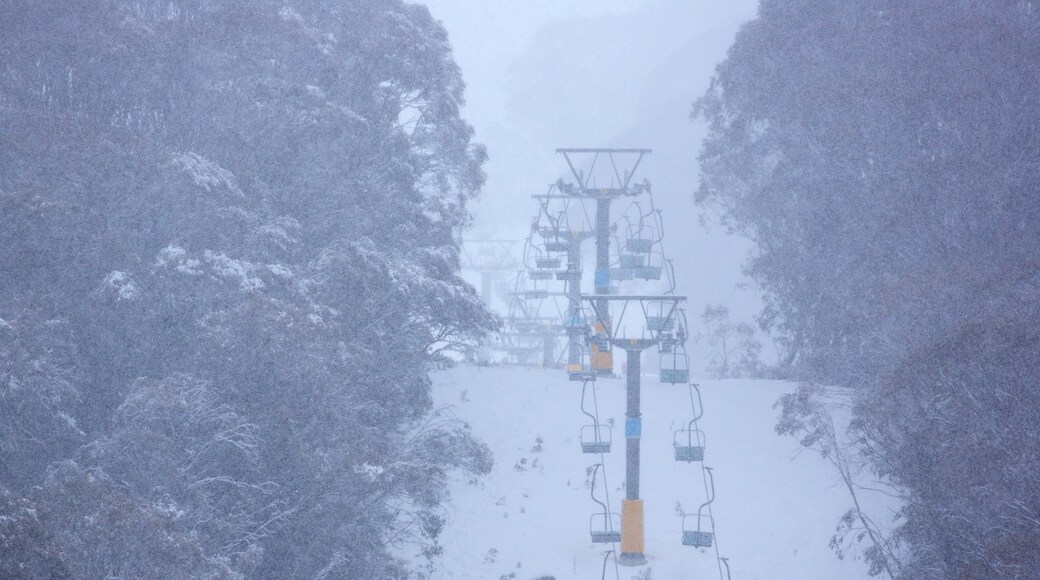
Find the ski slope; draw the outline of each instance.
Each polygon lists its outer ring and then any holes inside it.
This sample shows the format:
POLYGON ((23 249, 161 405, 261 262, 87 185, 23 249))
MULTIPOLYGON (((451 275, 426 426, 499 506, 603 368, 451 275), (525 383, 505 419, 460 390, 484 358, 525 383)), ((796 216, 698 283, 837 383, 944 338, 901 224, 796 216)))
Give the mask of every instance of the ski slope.
MULTIPOLYGON (((599 456, 580 453, 579 428, 590 421, 580 410, 581 383, 570 383, 562 370, 509 367, 461 366, 433 374, 436 405, 451 407, 495 453, 495 466, 491 475, 474 480, 458 474, 452 479, 448 523, 440 538, 444 551, 433 579, 533 579, 549 576, 559 579, 600 579, 607 545, 590 543, 588 517, 599 509, 589 496, 587 468, 599 461, 599 456)), ((712 506, 716 520, 716 542, 722 556, 729 558, 733 580, 800 579, 838 580, 868 578, 866 564, 852 559, 838 560, 827 544, 849 501, 834 471, 819 455, 800 451, 796 440, 774 434, 776 399, 796 385, 777 381, 701 381, 705 413, 699 424, 707 437, 704 465, 714 468, 717 498, 712 506)), ((706 496, 699 463, 679 463, 673 459, 672 432, 685 425, 692 412, 688 387, 660 384, 654 374, 643 377, 642 402, 643 422, 641 495, 645 502, 647 567, 616 567, 609 560, 605 578, 629 580, 650 569, 655 580, 720 578, 715 550, 682 546, 677 501, 685 512, 695 513, 706 496)), ((624 478, 624 381, 619 378, 596 381, 600 422, 614 421, 613 446, 605 461, 612 511, 620 511, 624 478)), ((603 498, 601 479, 596 494, 603 498)))

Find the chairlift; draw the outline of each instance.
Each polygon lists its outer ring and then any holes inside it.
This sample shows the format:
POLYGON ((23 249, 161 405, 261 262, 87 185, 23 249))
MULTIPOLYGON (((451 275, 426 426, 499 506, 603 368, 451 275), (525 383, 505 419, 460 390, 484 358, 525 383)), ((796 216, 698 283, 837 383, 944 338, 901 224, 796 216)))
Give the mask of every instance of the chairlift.
POLYGON ((610 426, 599 422, 597 414, 590 413, 585 407, 586 395, 589 383, 585 382, 582 389, 581 409, 584 414, 590 418, 591 424, 585 425, 581 428, 580 435, 580 442, 583 453, 591 453, 595 454, 604 453, 609 453, 611 449, 612 437, 612 430, 610 426))
POLYGON ((549 257, 547 258, 537 258, 535 260, 537 268, 544 270, 558 270, 561 266, 562 260, 558 257, 549 257))
POLYGON ((658 352, 664 354, 671 353, 678 344, 678 341, 671 331, 662 330, 658 334, 658 352))
POLYGON ((592 317, 586 308, 576 308, 572 307, 567 309, 564 320, 564 326, 569 334, 586 334, 589 330, 592 319, 592 317))
POLYGON ((660 379, 661 383, 680 384, 689 383, 689 357, 685 352, 685 348, 680 344, 672 348, 670 353, 664 353, 660 355, 660 379))
POLYGON ((651 239, 635 237, 637 238, 630 238, 626 240, 625 247, 626 251, 637 254, 647 254, 652 251, 654 242, 651 239))
POLYGON ((583 349, 578 354, 578 361, 567 364, 566 368, 568 375, 570 381, 595 381, 597 374, 592 365, 591 354, 583 349))
POLYGON ((634 279, 634 272, 632 268, 620 267, 616 267, 614 268, 610 268, 610 279, 619 281, 630 280, 634 279))
POLYGON ((660 237, 657 234, 654 225, 646 223, 647 218, 655 215, 653 210, 643 215, 641 207, 638 203, 634 204, 639 212, 638 222, 634 223, 626 219, 628 223, 626 230, 626 236, 625 249, 629 252, 639 254, 649 254, 653 249, 654 244, 660 241, 660 237))
POLYGON ((591 541, 594 543, 616 543, 621 541, 621 516, 617 513, 602 513, 590 515, 590 529, 591 541))
POLYGON ((687 519, 692 517, 692 513, 683 517, 683 537, 682 541, 683 545, 701 548, 707 548, 712 546, 713 540, 713 531, 707 531, 707 526, 702 527, 702 522, 707 521, 714 530, 714 519, 710 516, 703 516, 699 513, 697 516, 697 525, 696 529, 687 526, 687 519))
POLYGON ((570 381, 594 381, 596 378, 596 373, 581 363, 567 363, 567 370, 570 381))
POLYGON ((681 311, 676 303, 664 300, 651 302, 646 311, 647 328, 651 333, 670 332, 674 329, 677 316, 681 315, 681 311))
POLYGON ((566 242, 558 240, 547 240, 544 244, 544 248, 546 252, 553 253, 566 253, 569 249, 569 244, 566 242))
POLYGON ((582 453, 596 454, 609 453, 612 445, 612 430, 609 425, 597 423, 596 424, 584 425, 580 431, 582 453))
POLYGON ((554 270, 539 269, 534 270, 529 270, 528 275, 529 279, 538 281, 551 280, 554 278, 555 274, 554 270))
POLYGON ((638 254, 622 254, 619 261, 620 267, 625 268, 639 269, 646 266, 646 256, 638 254))
POLYGON ((683 515, 683 530, 682 541, 683 545, 701 548, 711 547, 714 539, 714 519, 710 512, 704 515, 704 509, 714 501, 715 495, 712 471, 710 467, 703 467, 704 471, 708 473, 711 482, 709 499, 700 506, 696 515, 690 514, 683 515), (686 523, 695 516, 696 520, 696 528, 686 523))
POLYGON ((596 498, 594 494, 596 478, 598 472, 602 464, 596 464, 592 476, 592 484, 590 490, 590 496, 592 500, 601 506, 603 511, 590 516, 590 534, 592 543, 616 543, 621 541, 621 516, 617 513, 608 511, 606 504, 596 498))
POLYGON ((540 325, 537 320, 527 319, 512 319, 511 324, 516 331, 520 333, 533 333, 537 331, 540 325))
POLYGON ((657 315, 647 315, 647 329, 652 332, 663 332, 671 331, 674 327, 675 319, 669 316, 657 315))
POLYGON ((634 277, 643 280, 660 280, 664 272, 664 266, 666 263, 662 248, 656 243, 652 252, 645 254, 641 254, 640 257, 646 259, 638 267, 634 268, 634 277))
POLYGON ((676 461, 687 462, 702 462, 704 458, 705 446, 705 435, 703 431, 695 428, 695 421, 690 421, 686 428, 675 431, 673 438, 674 457, 676 461))
POLYGON ((523 297, 528 300, 542 300, 548 298, 549 294, 548 290, 542 289, 532 289, 523 291, 523 297))
POLYGON ((644 280, 660 280, 662 275, 663 268, 658 266, 644 266, 642 267, 634 268, 633 271, 634 278, 644 280))

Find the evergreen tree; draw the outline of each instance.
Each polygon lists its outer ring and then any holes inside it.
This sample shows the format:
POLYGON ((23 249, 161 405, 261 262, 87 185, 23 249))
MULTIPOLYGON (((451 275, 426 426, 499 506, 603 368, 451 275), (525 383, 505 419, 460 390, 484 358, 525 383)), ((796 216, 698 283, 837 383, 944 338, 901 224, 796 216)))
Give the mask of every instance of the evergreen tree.
POLYGON ((0 282, 0 419, 0 481, 19 501, 33 502, 41 515, 38 553, 65 555, 57 564, 78 577, 127 576, 406 577, 412 565, 397 559, 391 543, 405 541, 434 556, 446 471, 456 467, 487 471, 488 452, 452 420, 432 419, 428 372, 442 353, 493 328, 494 320, 459 276, 459 231, 467 222, 466 203, 482 186, 484 153, 459 113, 464 88, 444 31, 424 8, 393 0, 23 2, 2 0, 0 9, 0 282), (76 515, 91 512, 105 516, 86 526, 76 515), (25 424, 41 432, 25 438, 25 424))
MULTIPOLYGON (((788 373, 800 378, 860 387, 853 429, 858 448, 847 452, 868 458, 875 473, 894 484, 905 502, 891 538, 876 538, 866 552, 875 573, 887 569, 900 578, 1023 578, 1040 574, 1036 553, 1040 527, 1040 469, 1034 460, 1040 436, 1035 387, 1040 341, 1032 330, 1040 319, 1040 146, 1040 12, 1034 2, 1024 0, 945 2, 762 0, 758 18, 745 26, 696 109, 712 130, 701 154, 703 181, 697 200, 716 209, 732 231, 751 237, 756 247, 746 269, 768 293, 761 323, 785 341, 788 373)), ((806 425, 823 425, 815 406, 802 395, 785 398, 781 432, 801 433, 806 425)))

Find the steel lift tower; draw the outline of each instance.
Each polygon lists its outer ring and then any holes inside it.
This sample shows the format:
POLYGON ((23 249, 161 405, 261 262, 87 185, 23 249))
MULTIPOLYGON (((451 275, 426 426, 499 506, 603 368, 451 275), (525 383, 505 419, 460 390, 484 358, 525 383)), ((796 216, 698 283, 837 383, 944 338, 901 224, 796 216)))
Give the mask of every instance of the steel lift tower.
MULTIPOLYGON (((582 148, 560 148, 555 151, 564 157, 575 181, 571 183, 558 180, 555 195, 562 199, 575 199, 581 201, 595 201, 595 217, 592 230, 588 232, 575 232, 570 241, 571 247, 568 253, 570 267, 576 263, 579 271, 581 267, 581 242, 587 237, 594 237, 596 245, 596 265, 594 279, 594 293, 603 297, 610 293, 610 245, 612 229, 610 208, 613 201, 625 197, 634 197, 650 190, 649 181, 634 182, 634 177, 644 157, 651 153, 651 149, 582 148), (604 157, 609 164, 602 172, 610 181, 610 187, 603 187, 593 182, 598 164, 604 157), (588 166, 575 163, 583 157, 588 166)), ((613 375, 613 359, 611 351, 597 353, 592 362, 598 375, 613 375)), ((572 296, 573 313, 577 314, 581 309, 580 274, 579 279, 568 284, 568 291, 572 296)), ((596 305, 605 316, 595 323, 608 326, 603 331, 609 333, 610 319, 608 301, 600 300, 596 305)), ((574 364, 576 351, 569 356, 569 363, 574 364)), ((571 338, 571 348, 576 346, 576 337, 571 338)))
POLYGON ((520 242, 513 240, 489 239, 469 239, 463 241, 461 254, 462 260, 461 268, 478 273, 481 279, 480 294, 481 299, 488 307, 492 307, 494 283, 503 278, 505 274, 515 272, 519 264, 513 255, 513 249, 520 242))
POLYGON ((663 329, 671 326, 661 322, 674 320, 686 297, 671 295, 605 295, 597 294, 583 297, 592 305, 598 323, 605 329, 604 333, 597 332, 615 348, 625 350, 627 367, 626 380, 626 417, 625 426, 626 448, 626 496, 622 503, 621 524, 621 545, 620 564, 633 566, 646 564, 643 502, 640 496, 640 447, 642 427, 641 402, 641 360, 643 351, 661 345, 663 329), (619 328, 631 304, 638 304, 645 324, 638 325, 643 329, 639 337, 627 337, 619 328), (617 326, 613 327, 608 323, 609 315, 606 305, 615 301, 622 305, 617 326), (650 311, 649 305, 660 305, 656 318, 650 311))

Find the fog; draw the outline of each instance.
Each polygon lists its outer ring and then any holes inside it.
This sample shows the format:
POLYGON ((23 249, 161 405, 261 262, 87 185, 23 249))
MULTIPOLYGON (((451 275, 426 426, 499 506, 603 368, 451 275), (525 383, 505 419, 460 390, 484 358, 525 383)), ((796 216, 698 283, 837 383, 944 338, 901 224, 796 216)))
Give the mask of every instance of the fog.
POLYGON ((1035 0, 704 0, 172 0, 0 1, 0 578, 341 578, 365 580, 669 580, 683 578, 1011 579, 1040 577, 1040 110, 1040 13, 1035 0), (475 257, 508 264, 497 288, 473 263, 475 257), (481 239, 514 241, 511 259, 478 250, 481 239))
MULTIPOLYGON (((723 59, 740 25, 755 15, 756 2, 649 0, 620 2, 530 2, 446 0, 427 2, 434 16, 446 25, 467 86, 465 114, 476 130, 475 140, 488 146, 487 185, 474 207, 474 229, 465 236, 525 238, 538 207, 531 194, 541 194, 560 177, 573 180, 556 147, 636 147, 654 150, 640 167, 638 178, 651 180, 656 204, 664 212, 666 257, 675 260, 677 293, 689 296, 689 314, 696 319, 708 304, 726 305, 735 321, 752 322, 762 305, 756 288, 740 271, 751 245, 745 239, 729 234, 692 201, 700 178, 697 157, 706 130, 701 120, 691 118, 693 101, 706 91, 716 64, 723 59)), ((696 364, 703 366, 705 353, 698 348, 696 364)), ((765 337, 765 358, 773 357, 765 337)))

